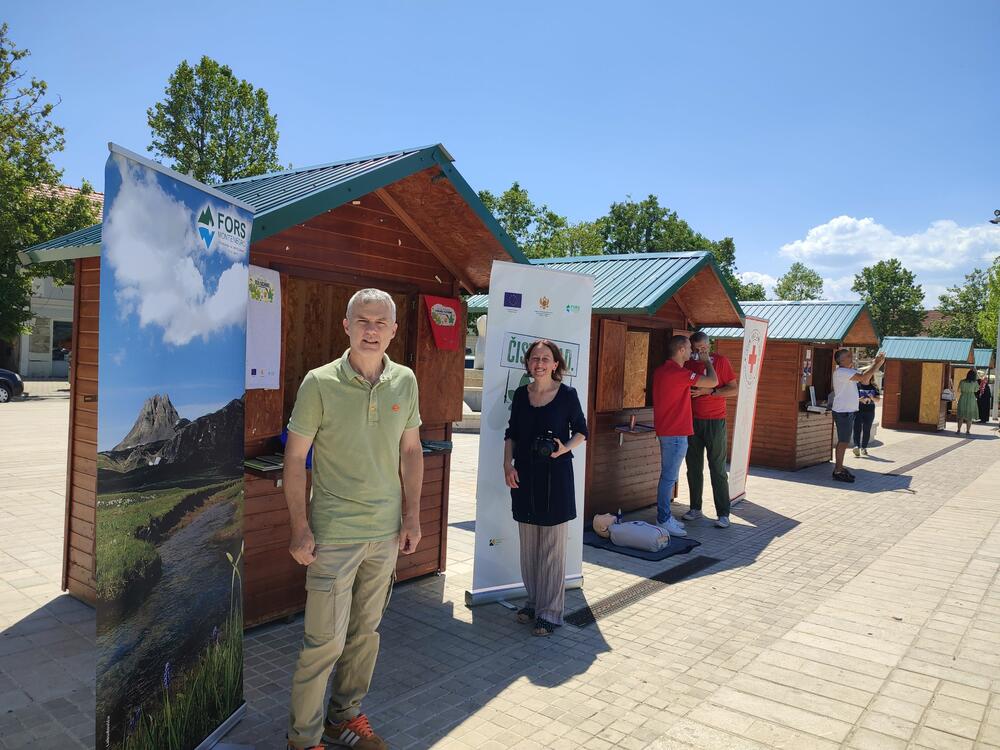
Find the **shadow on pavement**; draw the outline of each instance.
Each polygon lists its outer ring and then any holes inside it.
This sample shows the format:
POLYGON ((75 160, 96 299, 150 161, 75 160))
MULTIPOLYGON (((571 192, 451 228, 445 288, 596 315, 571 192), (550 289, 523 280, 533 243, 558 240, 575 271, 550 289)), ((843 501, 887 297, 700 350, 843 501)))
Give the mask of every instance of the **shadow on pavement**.
MULTIPOLYGON (((517 680, 526 679, 538 686, 554 688, 586 672, 599 654, 610 650, 598 628, 579 629, 566 625, 549 638, 532 637, 530 627, 516 623, 514 612, 497 603, 456 611, 456 602, 446 599, 444 576, 432 576, 397 585, 382 623, 380 653, 371 689, 363 705, 376 730, 393 748, 430 747, 464 721, 475 715, 517 680)), ((246 671, 247 718, 226 737, 226 741, 253 743, 260 747, 283 747, 291 675, 302 636, 301 615, 289 624, 265 625, 247 632, 246 671)), ((567 611, 579 605, 579 601, 567 602, 567 611)), ((578 600, 584 600, 581 592, 572 592, 578 600)))
POLYGON ((0 631, 0 748, 54 747, 67 748, 93 748, 95 728, 94 689, 96 662, 94 610, 66 594, 54 598, 38 609, 0 631))

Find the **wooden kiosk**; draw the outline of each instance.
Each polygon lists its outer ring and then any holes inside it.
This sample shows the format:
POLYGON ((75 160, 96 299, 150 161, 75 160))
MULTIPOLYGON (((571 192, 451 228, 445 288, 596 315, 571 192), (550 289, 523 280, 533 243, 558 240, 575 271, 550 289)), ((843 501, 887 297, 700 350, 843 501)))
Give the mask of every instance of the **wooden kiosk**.
MULTIPOLYGON (((305 372, 340 356, 349 344, 341 324, 349 297, 361 287, 376 286, 392 293, 397 305, 399 329, 388 356, 415 369, 420 389, 421 437, 430 441, 451 441, 451 423, 461 419, 465 352, 437 350, 422 295, 456 297, 463 288, 472 292, 487 288, 493 260, 527 261, 455 168, 445 147, 438 145, 310 168, 296 169, 224 184, 217 188, 256 207, 249 262, 281 272, 282 324, 282 386, 277 390, 250 390, 246 397, 245 450, 248 458, 275 453, 305 372)), ((94 558, 97 437, 98 321, 101 225, 97 225, 31 248, 26 254, 31 262, 76 258, 76 268, 63 587, 79 599, 94 603, 94 558)), ((292 614, 305 606, 304 571, 287 552, 290 530, 280 477, 246 475, 245 525, 245 622, 249 626, 292 614)), ((445 569, 450 453, 425 450, 425 470, 421 509, 423 538, 416 553, 400 558, 396 573, 401 580, 445 569)))
POLYGON ((941 399, 942 392, 949 384, 952 364, 960 362, 968 363, 967 368, 973 366, 973 339, 914 337, 886 337, 882 344, 886 357, 883 391, 882 426, 887 428, 932 431, 943 430, 946 425, 947 403, 941 399))
MULTIPOLYGON (((537 266, 595 276, 591 334, 590 386, 588 411, 587 474, 585 496, 585 520, 598 513, 632 510, 654 504, 660 472, 660 450, 653 427, 652 372, 665 361, 667 340, 674 334, 688 334, 701 325, 742 326, 743 311, 709 252, 678 252, 672 253, 596 256, 532 260, 537 266)), ((469 312, 487 312, 488 297, 481 295, 468 299, 469 312)))
MULTIPOLYGON (((827 410, 810 411, 813 388, 817 404, 825 404, 830 394, 835 350, 844 346, 878 346, 879 339, 866 306, 860 302, 797 301, 741 302, 745 315, 769 320, 763 367, 759 381, 750 460, 751 464, 793 470, 829 461, 834 445, 832 414, 827 410)), ((716 350, 728 358, 738 375, 742 356, 743 334, 740 328, 707 328, 703 330, 716 342, 716 350)), ((731 398, 728 404, 729 447, 731 451, 737 399, 731 398)))

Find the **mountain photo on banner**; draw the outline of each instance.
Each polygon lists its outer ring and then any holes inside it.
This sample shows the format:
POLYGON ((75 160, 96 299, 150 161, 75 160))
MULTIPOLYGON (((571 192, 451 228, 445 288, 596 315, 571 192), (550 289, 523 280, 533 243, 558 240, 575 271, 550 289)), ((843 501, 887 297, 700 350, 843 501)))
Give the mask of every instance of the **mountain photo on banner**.
POLYGON ((96 533, 97 657, 97 730, 103 746, 115 749, 164 748, 183 750, 196 747, 243 704, 241 570, 242 542, 245 330, 251 213, 179 179, 116 152, 107 161, 101 273, 96 533))

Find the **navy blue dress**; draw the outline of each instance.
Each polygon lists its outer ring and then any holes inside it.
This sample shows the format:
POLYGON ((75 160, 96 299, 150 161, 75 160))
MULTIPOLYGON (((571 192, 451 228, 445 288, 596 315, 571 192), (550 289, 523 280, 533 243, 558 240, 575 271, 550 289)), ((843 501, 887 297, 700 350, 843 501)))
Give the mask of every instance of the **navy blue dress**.
POLYGON ((553 400, 540 408, 530 405, 527 386, 520 386, 514 393, 509 424, 504 438, 513 440, 513 462, 519 477, 519 488, 511 490, 513 517, 515 521, 542 526, 554 526, 576 518, 576 505, 572 459, 572 451, 555 459, 537 456, 531 451, 534 438, 550 430, 565 446, 574 434, 589 435, 585 417, 576 390, 562 383, 553 400))

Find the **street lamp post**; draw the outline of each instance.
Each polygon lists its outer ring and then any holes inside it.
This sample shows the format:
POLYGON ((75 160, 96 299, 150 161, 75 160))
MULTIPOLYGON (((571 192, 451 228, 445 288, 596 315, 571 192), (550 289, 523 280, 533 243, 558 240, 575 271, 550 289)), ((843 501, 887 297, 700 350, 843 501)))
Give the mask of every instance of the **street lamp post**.
MULTIPOLYGON (((1000 421, 1000 414, 998 414, 998 401, 1000 401, 1000 378, 995 377, 1000 371, 1000 310, 998 310, 998 324, 995 353, 994 382, 992 392, 992 396, 991 419, 1000 421)), ((994 217, 989 221, 995 225, 1000 225, 1000 208, 994 211, 994 217)), ((988 369, 987 371, 987 383, 988 381, 988 369)))

